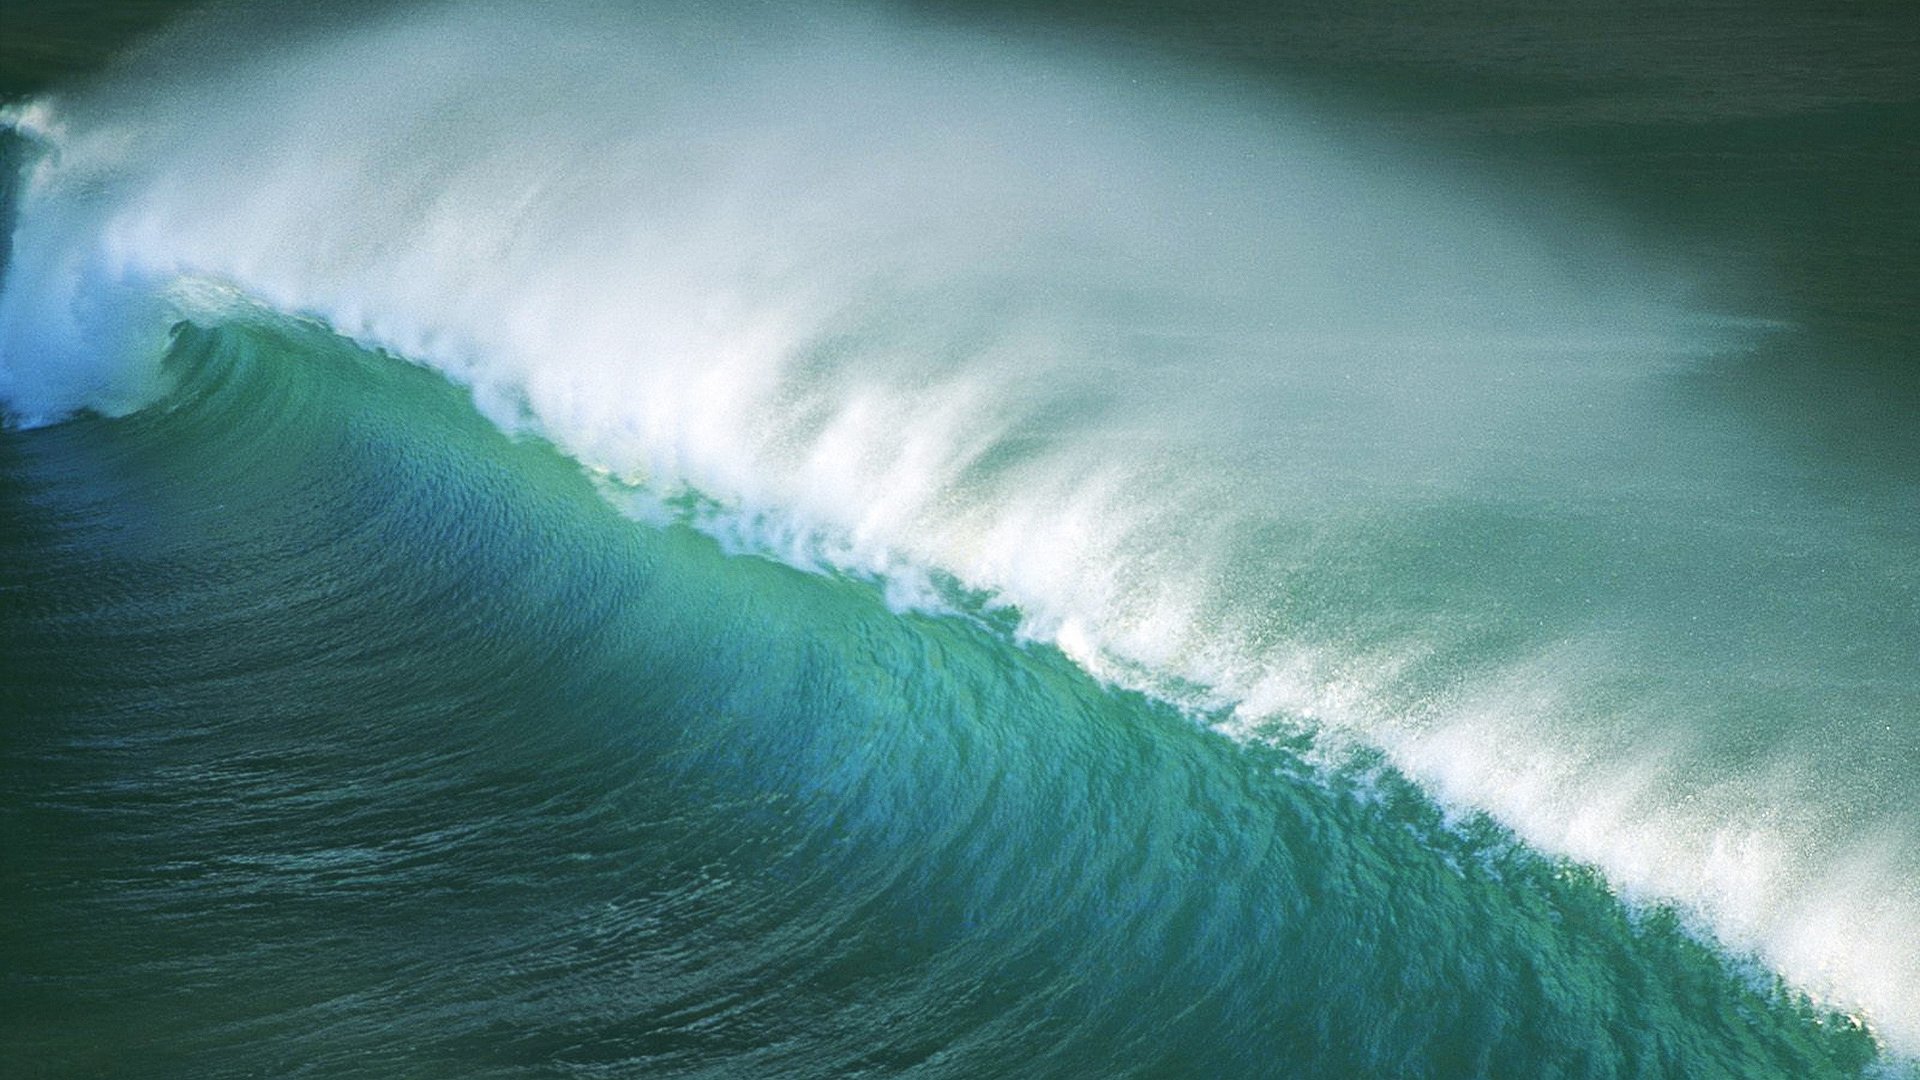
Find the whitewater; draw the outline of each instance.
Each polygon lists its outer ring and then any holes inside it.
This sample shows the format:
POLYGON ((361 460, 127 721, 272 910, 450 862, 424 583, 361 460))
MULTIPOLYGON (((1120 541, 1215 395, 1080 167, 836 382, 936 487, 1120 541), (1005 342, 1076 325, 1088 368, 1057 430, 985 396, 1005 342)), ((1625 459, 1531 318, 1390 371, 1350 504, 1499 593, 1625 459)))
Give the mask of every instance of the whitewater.
POLYGON ((897 610, 1012 617, 1022 640, 1056 647, 1097 678, 1169 699, 1235 739, 1282 742, 1308 732, 1328 761, 1370 749, 1461 818, 1484 812, 1537 849, 1592 865, 1632 904, 1674 904, 1705 935, 1862 1021, 1898 1052, 1920 1052, 1920 803, 1899 750, 1915 698, 1915 525, 1900 494, 1834 498, 1815 470, 1712 408, 1696 379, 1794 326, 1721 314, 1701 300, 1711 271, 1638 257, 1633 231, 1596 204, 1541 208, 1495 172, 1347 130, 1336 113, 1289 108, 1186 71, 839 8, 787 11, 452 4, 312 23, 273 39, 191 20, 99 82, 14 107, 4 121, 31 142, 0 300, 0 399, 18 426, 137 411, 169 389, 160 361, 176 322, 216 322, 264 306, 442 373, 502 430, 548 440, 595 475, 607 497, 642 521, 686 520, 735 551, 880 583, 897 610))

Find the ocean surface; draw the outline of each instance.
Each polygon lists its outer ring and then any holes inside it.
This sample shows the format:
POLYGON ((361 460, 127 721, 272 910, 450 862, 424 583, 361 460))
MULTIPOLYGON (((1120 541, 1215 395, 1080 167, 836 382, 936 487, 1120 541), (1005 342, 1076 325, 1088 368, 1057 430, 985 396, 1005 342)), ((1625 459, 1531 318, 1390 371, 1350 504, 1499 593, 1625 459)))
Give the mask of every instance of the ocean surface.
POLYGON ((1920 1077, 1920 24, 1902 4, 916 4, 18 3, 0 23, 0 1073, 10 1077, 1920 1077))

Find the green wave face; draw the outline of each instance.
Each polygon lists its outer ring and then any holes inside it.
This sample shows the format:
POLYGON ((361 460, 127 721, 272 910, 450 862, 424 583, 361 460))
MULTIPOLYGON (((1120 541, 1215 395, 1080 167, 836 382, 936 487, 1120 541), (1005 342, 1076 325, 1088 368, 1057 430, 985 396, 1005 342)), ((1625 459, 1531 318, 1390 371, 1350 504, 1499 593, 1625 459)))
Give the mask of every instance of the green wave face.
POLYGON ((1694 943, 1668 912, 1626 910, 1591 871, 1532 855, 1482 820, 1453 825, 1390 768, 1315 768, 1292 746, 1237 743, 1150 699, 1100 686, 1051 647, 1020 644, 979 618, 894 613, 875 584, 726 553, 687 526, 645 527, 615 513, 574 464, 537 441, 509 441, 436 376, 284 320, 176 328, 167 397, 122 419, 88 419, 0 437, 5 802, 8 816, 3 1044, 37 1076, 88 1075, 136 1061, 149 1076, 327 1075, 1772 1076, 1854 1076, 1876 1056, 1869 1037, 1694 943))

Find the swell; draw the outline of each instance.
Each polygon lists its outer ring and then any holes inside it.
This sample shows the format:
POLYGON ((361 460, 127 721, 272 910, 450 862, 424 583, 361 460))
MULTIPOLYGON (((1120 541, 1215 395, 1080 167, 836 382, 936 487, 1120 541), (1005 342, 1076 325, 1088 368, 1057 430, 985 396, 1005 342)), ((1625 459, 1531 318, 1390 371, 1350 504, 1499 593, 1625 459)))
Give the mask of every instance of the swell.
POLYGON ((1496 181, 1328 135, 1319 119, 1233 99, 1177 71, 1112 72, 1083 57, 919 30, 847 10, 785 17, 565 7, 537 24, 501 7, 456 4, 358 24, 211 66, 184 48, 70 100, 32 103, 14 118, 49 150, 30 172, 0 316, 0 392, 21 417, 135 410, 163 388, 155 342, 176 317, 228 318, 241 296, 445 372, 504 430, 540 434, 592 469, 633 513, 692 522, 731 546, 886 582, 896 608, 959 606, 1001 614, 1099 676, 1195 706, 1248 740, 1343 736, 1377 750, 1452 806, 1487 810, 1538 847, 1598 865, 1629 897, 1676 901, 1736 950, 1753 950, 1794 982, 1911 1043, 1920 975, 1920 810, 1899 766, 1910 757, 1913 523, 1898 516, 1903 494, 1841 506, 1702 400, 1718 364, 1766 345, 1754 329, 1686 309, 1687 281, 1649 274, 1614 236, 1549 241, 1503 214, 1496 181))
POLYGON ((8 714, 0 761, 9 810, 32 817, 8 866, 6 1043, 50 1076, 138 1060, 151 1075, 247 1076, 294 1061, 317 1074, 808 1075, 1503 1075, 1848 1076, 1874 1058, 1864 1031, 1699 946, 1669 911, 1627 911, 1594 873, 1533 855, 1484 821, 1457 828, 1392 769, 1316 770, 1293 748, 1231 743, 1154 700, 1100 686, 1055 649, 1020 644, 973 620, 890 612, 877 586, 732 555, 685 527, 634 529, 559 453, 500 436, 444 381, 307 326, 260 317, 174 329, 168 395, 133 414, 3 434, 8 714))

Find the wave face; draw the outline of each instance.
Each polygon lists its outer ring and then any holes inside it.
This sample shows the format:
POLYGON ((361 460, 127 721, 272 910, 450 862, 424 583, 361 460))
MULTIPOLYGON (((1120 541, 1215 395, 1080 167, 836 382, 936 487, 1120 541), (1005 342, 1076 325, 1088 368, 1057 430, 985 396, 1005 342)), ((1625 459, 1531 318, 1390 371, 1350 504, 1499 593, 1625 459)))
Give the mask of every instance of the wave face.
POLYGON ((890 612, 877 585, 732 555, 687 526, 635 529, 566 458, 493 429, 446 382, 303 325, 258 316, 180 329, 169 356, 177 388, 149 409, 0 436, 0 575, 10 647, 0 654, 0 789, 19 825, 8 862, 0 1031, 12 1060, 45 1075, 250 1076, 296 1070, 323 1076, 1531 1076, 1857 1076, 1875 1052, 1866 1032, 1729 966, 1662 913, 1633 916, 1590 873, 1534 856, 1491 827, 1451 831, 1434 805, 1391 772, 1319 774, 1293 749, 1223 740, 1163 703, 1103 687, 1055 650, 1020 644, 980 620, 890 612))
MULTIPOLYGON (((1603 1031, 1704 1024, 1700 1016, 1619 1018, 1641 992, 1771 1009, 1665 930, 1632 931, 1595 882, 1473 868, 1489 847, 1446 834, 1410 792, 1353 799, 1288 776, 1302 746, 1366 748, 1454 813, 1484 812, 1536 848, 1594 866, 1628 899, 1661 903, 1902 1048, 1920 1047, 1920 794, 1912 787, 1917 520, 1911 484, 1834 478, 1753 432, 1711 392, 1713 372, 1792 330, 1713 318, 1684 305, 1692 282, 1635 263, 1617 240, 1515 211, 1488 177, 1329 133, 1323 118, 1232 96, 1171 68, 1129 67, 837 9, 806 13, 453 5, 312 26, 272 37, 192 22, 121 78, 14 112, 41 154, 25 175, 0 314, 0 397, 23 427, 91 409, 115 455, 271 458, 248 425, 323 424, 326 344, 281 344, 243 364, 246 409, 205 406, 207 388, 161 362, 177 319, 199 325, 176 350, 242 348, 262 305, 442 372, 500 429, 549 439, 630 514, 829 575, 818 579, 714 555, 684 532, 584 526, 621 554, 548 567, 533 515, 494 520, 501 494, 386 411, 365 430, 291 438, 330 482, 282 469, 244 505, 274 521, 268 489, 338 510, 337 562, 248 586, 240 610, 323 612, 374 602, 433 618, 417 643, 441 660, 362 656, 345 634, 247 662, 326 652, 314 698, 394 720, 393 739, 444 737, 453 718, 485 718, 504 771, 553 753, 611 792, 649 778, 711 812, 680 819, 654 791, 576 873, 552 864, 486 902, 544 902, 543 873, 608 907, 580 992, 601 992, 640 941, 721 969, 695 988, 605 1006, 682 1033, 642 1052, 605 1028, 541 1029, 514 1060, 627 1051, 663 1066, 846 1069, 1001 1065, 1069 1029, 1116 1062, 1248 1072, 1286 1045, 1303 1074, 1406 1073, 1429 1035, 1461 1049, 1432 1072, 1513 1071, 1528 1053, 1622 1075, 1757 1055, 1787 1074, 1849 1060, 1800 1045, 1623 1044, 1603 1031), (1102 680, 1198 711, 1244 746, 1173 734, 1174 720, 977 630, 1000 621, 1102 680), (808 1001, 851 1042, 781 1046, 754 1005, 778 987, 820 987, 808 1001), (436 673, 480 660, 527 683, 466 700, 436 673), (1629 969, 1553 975, 1540 958, 1610 940, 1629 969), (655 893, 616 881, 638 850, 672 850, 655 893), (1109 955, 1060 941, 1111 942, 1116 920, 1142 940, 1109 955), (882 619, 850 600, 873 580, 897 613, 882 619), (1347 980, 1330 951, 1351 937, 1364 957, 1347 980), (494 649, 450 628, 501 623, 494 649), (1067 929, 1032 929, 1062 895, 1067 929), (736 1040, 703 1059, 708 1025, 736 1040), (1135 1029, 1119 1003, 1167 1019, 1135 1029), (559 699, 573 734, 546 731, 559 699), (1468 985, 1487 1001, 1434 1003, 1468 985)), ((506 999, 541 1017, 563 968, 522 969, 504 938, 467 968, 526 996, 443 987, 442 1012, 506 999)), ((288 882, 360 859, 384 889, 388 849, 287 854, 288 882)), ((8 437, 28 446, 71 437, 72 423, 8 437)), ((371 1037, 343 1001, 339 1045, 371 1037)))

